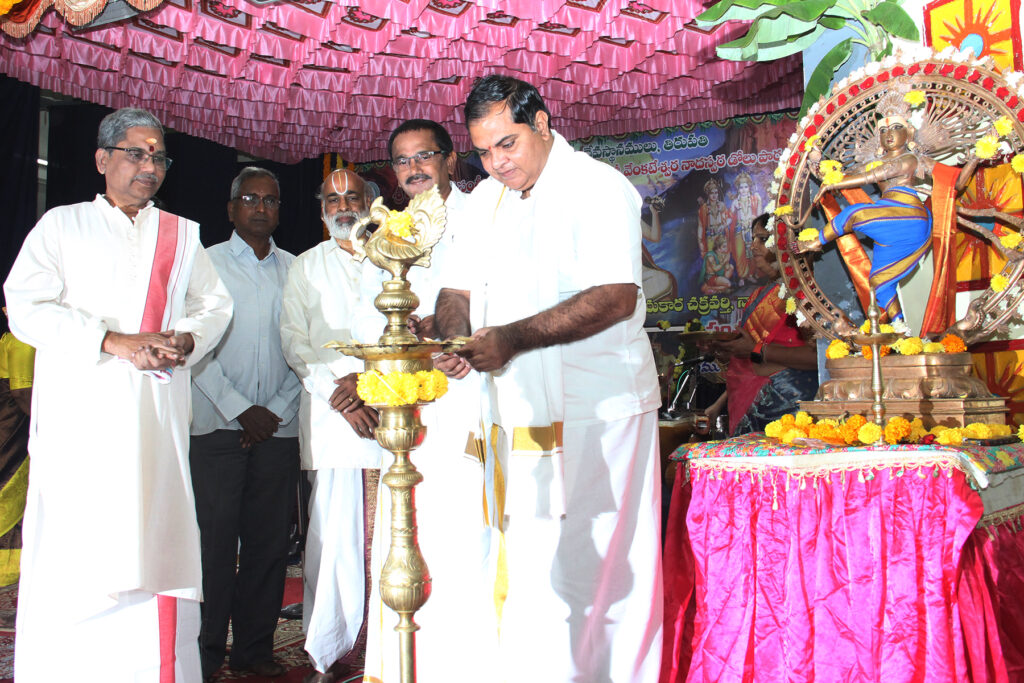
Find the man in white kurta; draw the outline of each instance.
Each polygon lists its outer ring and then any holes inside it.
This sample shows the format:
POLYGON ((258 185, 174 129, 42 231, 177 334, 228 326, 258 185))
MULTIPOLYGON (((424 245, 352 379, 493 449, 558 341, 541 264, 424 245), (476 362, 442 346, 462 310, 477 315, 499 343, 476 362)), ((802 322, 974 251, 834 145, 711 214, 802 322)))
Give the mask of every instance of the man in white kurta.
POLYGON ((57 669, 73 663, 75 681, 130 682, 201 681, 197 645, 201 588, 200 546, 188 464, 190 367, 218 342, 231 317, 231 300, 200 243, 198 225, 154 208, 151 201, 169 166, 159 122, 146 111, 117 110, 101 123, 96 162, 106 181, 106 193, 89 202, 56 208, 46 213, 27 238, 4 286, 12 331, 37 348, 29 451, 33 462, 26 507, 15 655, 16 680, 46 683, 60 678, 57 669))
MULTIPOLYGON (((432 577, 431 596, 414 617, 421 628, 415 636, 418 680, 452 683, 478 683, 487 679, 494 641, 493 619, 489 619, 484 570, 486 566, 489 534, 481 504, 483 468, 475 453, 467 454, 467 436, 478 426, 480 414, 479 374, 474 371, 462 379, 449 381, 449 392, 434 404, 422 408, 421 418, 428 431, 425 441, 412 454, 413 462, 425 479, 415 488, 419 545, 432 577)), ((460 231, 473 228, 461 220, 467 196, 450 181, 456 158, 450 136, 437 122, 414 118, 399 125, 390 137, 388 150, 399 185, 410 198, 437 185, 447 209, 445 232, 432 251, 430 268, 412 267, 407 276, 421 304, 415 312, 422 321, 417 332, 422 336, 437 337, 432 328, 433 308, 440 286, 440 273, 456 265, 449 260, 460 231)), ((390 491, 382 485, 379 494, 372 558, 373 585, 370 595, 365 681, 400 682, 398 634, 393 629, 399 617, 381 602, 379 580, 390 545, 390 491)), ((387 321, 372 303, 390 275, 366 260, 363 280, 360 323, 355 335, 362 341, 377 341, 387 321)), ((384 468, 390 464, 392 455, 384 452, 384 468)))
POLYGON ((300 399, 300 455, 303 470, 315 471, 303 567, 304 577, 303 625, 306 632, 306 650, 317 672, 316 683, 329 683, 345 672, 334 666, 355 644, 363 619, 366 589, 364 540, 363 469, 379 470, 381 450, 371 438, 377 414, 355 397, 355 373, 362 371, 362 361, 322 347, 330 341, 350 341, 359 300, 362 265, 353 260, 349 233, 356 218, 367 215, 368 203, 362 178, 350 171, 335 171, 326 178, 321 193, 323 219, 332 237, 298 256, 290 268, 283 294, 281 318, 282 345, 286 358, 305 386, 300 399))
POLYGON ((464 293, 443 289, 437 308, 437 326, 446 337, 473 331, 474 340, 459 353, 486 376, 491 426, 486 436, 490 520, 497 530, 493 598, 499 630, 499 652, 490 681, 656 682, 660 669, 662 602, 660 556, 657 424, 658 390, 651 348, 642 328, 645 312, 641 271, 640 198, 627 180, 613 169, 575 150, 549 126, 549 116, 537 91, 527 83, 502 75, 479 80, 471 92, 465 110, 471 141, 491 176, 475 189, 466 208, 475 243, 449 281, 464 293))

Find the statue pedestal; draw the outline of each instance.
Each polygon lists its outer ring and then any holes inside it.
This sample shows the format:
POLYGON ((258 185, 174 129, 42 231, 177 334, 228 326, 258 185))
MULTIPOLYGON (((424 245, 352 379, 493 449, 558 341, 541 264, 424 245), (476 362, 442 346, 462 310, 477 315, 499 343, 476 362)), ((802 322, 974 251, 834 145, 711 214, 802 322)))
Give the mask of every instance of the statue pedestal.
MULTIPOLYGON (((970 353, 922 354, 906 356, 891 354, 880 359, 884 388, 883 396, 886 417, 900 416, 910 419, 921 417, 926 429, 939 424, 952 427, 978 422, 1004 424, 1007 411, 1004 398, 992 394, 983 381, 974 376, 970 353)), ((841 419, 845 413, 870 415, 873 398, 871 386, 871 361, 860 357, 848 357, 826 361, 831 379, 820 386, 815 401, 801 401, 800 407, 816 418, 841 419)))

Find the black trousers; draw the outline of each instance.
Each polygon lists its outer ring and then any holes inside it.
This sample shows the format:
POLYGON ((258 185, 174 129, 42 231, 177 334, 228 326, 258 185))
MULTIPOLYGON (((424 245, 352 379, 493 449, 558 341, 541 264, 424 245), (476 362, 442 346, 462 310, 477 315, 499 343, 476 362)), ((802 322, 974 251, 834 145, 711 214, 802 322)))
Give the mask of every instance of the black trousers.
POLYGON ((200 531, 204 597, 199 644, 204 679, 218 670, 225 659, 228 623, 231 619, 233 638, 231 666, 239 668, 271 660, 273 651, 273 638, 282 604, 293 498, 299 469, 298 439, 273 437, 250 448, 242 448, 239 442, 241 431, 219 430, 210 434, 192 437, 190 449, 191 472, 200 531))

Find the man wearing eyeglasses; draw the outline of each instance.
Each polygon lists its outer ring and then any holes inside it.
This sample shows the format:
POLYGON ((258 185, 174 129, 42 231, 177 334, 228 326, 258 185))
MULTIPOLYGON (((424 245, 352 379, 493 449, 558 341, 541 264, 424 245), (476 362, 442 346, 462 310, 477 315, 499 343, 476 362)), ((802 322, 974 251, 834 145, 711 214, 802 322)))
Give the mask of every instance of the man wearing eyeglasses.
POLYGON ((357 219, 367 215, 373 197, 369 185, 353 171, 339 170, 327 175, 320 192, 322 218, 331 238, 298 256, 291 266, 284 289, 281 319, 281 337, 286 358, 301 380, 304 388, 300 401, 300 450, 302 469, 314 471, 309 523, 303 563, 304 585, 303 623, 306 634, 305 648, 316 671, 306 680, 323 683, 335 682, 362 664, 356 644, 364 619, 366 601, 365 550, 370 541, 364 523, 364 500, 375 501, 382 451, 373 439, 378 414, 356 396, 356 378, 363 362, 322 346, 329 341, 350 341, 360 301, 361 265, 352 259, 351 231, 357 219))
MULTIPOLYGON (((479 568, 486 563, 486 529, 481 512, 483 472, 480 460, 465 453, 467 438, 479 419, 479 375, 473 372, 462 380, 450 382, 448 394, 438 403, 423 408, 422 419, 427 428, 427 438, 415 453, 417 467, 425 478, 416 490, 419 542, 432 576, 431 597, 415 616, 422 628, 417 635, 417 675, 424 681, 444 680, 449 683, 474 683, 487 679, 491 633, 483 618, 488 603, 479 568), (460 656, 451 658, 449 643, 460 642, 460 656)), ((464 224, 462 212, 467 196, 452 181, 456 160, 452 138, 440 124, 424 118, 402 122, 389 136, 387 151, 399 185, 409 198, 436 186, 447 207, 445 232, 432 250, 430 268, 413 267, 407 276, 421 303, 410 326, 420 337, 435 336, 432 321, 440 274, 453 265, 448 256, 463 230, 473 228, 464 224)), ((380 603, 379 582, 390 540, 386 531, 375 536, 372 561, 373 586, 371 590, 365 674, 371 680, 398 682, 398 634, 393 630, 397 617, 380 603)), ((366 260, 364 267, 360 324, 356 337, 369 341, 378 339, 386 321, 372 304, 389 275, 366 260)), ((390 529, 390 494, 379 492, 377 529, 390 529)))
POLYGON ((291 504, 298 474, 298 409, 301 384, 284 359, 279 330, 282 291, 293 255, 277 247, 272 237, 279 224, 280 188, 276 177, 270 170, 246 166, 233 181, 226 213, 235 228, 229 240, 208 249, 211 259, 235 301, 236 311, 229 329, 213 352, 199 363, 193 375, 193 414, 190 462, 202 547, 204 597, 200 646, 204 679, 211 679, 225 658, 228 621, 232 623, 231 669, 273 678, 285 674, 285 667, 273 659, 273 638, 282 601, 287 560, 291 504))
POLYGON ((10 326, 17 337, 37 348, 29 450, 32 462, 25 514, 14 675, 24 683, 45 682, 89 672, 92 679, 115 682, 156 681, 164 675, 193 683, 202 679, 197 646, 201 584, 200 542, 187 458, 190 402, 190 368, 217 344, 231 318, 232 300, 200 242, 198 224, 154 208, 152 201, 170 165, 160 121, 142 109, 119 109, 100 123, 95 161, 107 189, 92 202, 54 208, 45 214, 27 238, 5 284, 10 326))

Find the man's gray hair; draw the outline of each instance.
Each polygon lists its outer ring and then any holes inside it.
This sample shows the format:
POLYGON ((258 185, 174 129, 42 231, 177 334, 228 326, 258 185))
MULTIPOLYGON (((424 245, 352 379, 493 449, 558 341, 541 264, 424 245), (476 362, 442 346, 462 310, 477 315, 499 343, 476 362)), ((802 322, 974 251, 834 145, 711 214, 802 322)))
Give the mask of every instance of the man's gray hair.
POLYGON ((107 115, 100 123, 97 140, 97 148, 113 147, 125 139, 128 128, 135 127, 155 128, 163 134, 164 130, 159 120, 151 113, 145 110, 137 108, 122 108, 107 115))
POLYGON ((280 184, 276 175, 271 171, 267 169, 253 166, 249 166, 242 169, 232 182, 230 190, 230 199, 234 199, 241 196, 241 187, 243 183, 251 178, 258 177, 267 177, 274 181, 277 188, 278 195, 280 195, 280 184))

